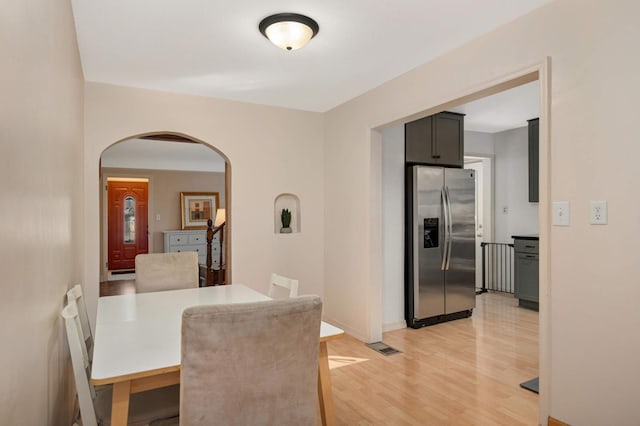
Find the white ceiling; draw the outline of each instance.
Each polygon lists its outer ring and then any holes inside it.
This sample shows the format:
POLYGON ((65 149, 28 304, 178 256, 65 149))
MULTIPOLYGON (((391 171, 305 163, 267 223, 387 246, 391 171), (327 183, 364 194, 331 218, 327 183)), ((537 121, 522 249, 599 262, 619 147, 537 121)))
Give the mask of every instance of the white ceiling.
POLYGON ((225 172, 225 160, 212 149, 205 145, 198 143, 135 139, 129 139, 114 145, 105 150, 101 157, 101 166, 108 168, 120 168, 193 171, 204 172, 225 172))
POLYGON ((541 6, 551 0, 275 0, 239 0, 234 2, 217 0, 117 0, 102 1, 72 0, 79 46, 85 80, 220 98, 313 111, 326 111, 456 47, 541 6), (305 48, 290 52, 276 48, 261 35, 257 27, 262 17, 279 12, 294 12, 308 15, 319 23, 320 32, 305 48))
POLYGON ((471 102, 448 110, 465 114, 464 125, 465 130, 489 133, 495 133, 515 128, 527 126, 527 120, 539 117, 539 81, 530 83, 471 102))

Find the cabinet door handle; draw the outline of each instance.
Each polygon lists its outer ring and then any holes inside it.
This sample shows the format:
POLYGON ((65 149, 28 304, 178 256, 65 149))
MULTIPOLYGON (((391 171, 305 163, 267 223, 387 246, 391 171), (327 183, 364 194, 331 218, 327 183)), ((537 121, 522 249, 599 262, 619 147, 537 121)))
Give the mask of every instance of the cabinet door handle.
POLYGON ((440 155, 432 155, 432 158, 439 159, 440 157, 440 155))
POLYGON ((529 245, 525 245, 525 248, 531 248, 533 249, 537 247, 535 246, 529 245))

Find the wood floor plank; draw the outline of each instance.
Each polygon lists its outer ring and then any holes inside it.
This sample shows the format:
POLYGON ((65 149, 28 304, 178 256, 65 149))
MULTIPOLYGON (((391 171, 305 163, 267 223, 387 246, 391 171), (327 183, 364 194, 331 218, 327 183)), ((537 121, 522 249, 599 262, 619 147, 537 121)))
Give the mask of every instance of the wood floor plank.
POLYGON ((99 290, 100 297, 104 296, 108 296, 126 294, 132 294, 136 293, 135 280, 129 280, 122 280, 106 281, 100 282, 100 292, 99 290))
POLYGON ((385 333, 383 339, 386 344, 397 349, 402 353, 386 356, 375 352, 359 341, 349 336, 328 343, 330 360, 336 360, 331 369, 337 425, 536 425, 538 421, 538 394, 520 388, 519 384, 538 375, 538 313, 518 307, 514 297, 497 294, 484 294, 477 297, 477 306, 472 317, 420 329, 403 329, 385 333))

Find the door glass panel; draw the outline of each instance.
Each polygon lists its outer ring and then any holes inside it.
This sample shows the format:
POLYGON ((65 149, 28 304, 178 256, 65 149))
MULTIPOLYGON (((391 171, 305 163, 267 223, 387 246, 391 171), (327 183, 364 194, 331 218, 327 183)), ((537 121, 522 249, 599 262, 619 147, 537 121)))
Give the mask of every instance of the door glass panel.
POLYGON ((135 243, 135 199, 131 196, 127 196, 124 201, 124 243, 135 243))

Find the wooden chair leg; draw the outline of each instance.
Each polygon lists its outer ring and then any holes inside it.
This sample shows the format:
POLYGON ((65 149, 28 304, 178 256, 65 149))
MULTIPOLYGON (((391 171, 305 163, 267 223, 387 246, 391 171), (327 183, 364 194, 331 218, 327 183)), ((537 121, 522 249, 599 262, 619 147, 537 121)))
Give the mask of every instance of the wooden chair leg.
POLYGON ((319 353, 318 387, 318 392, 322 425, 325 426, 335 425, 335 415, 333 403, 330 372, 329 368, 327 344, 326 342, 320 342, 319 353))

